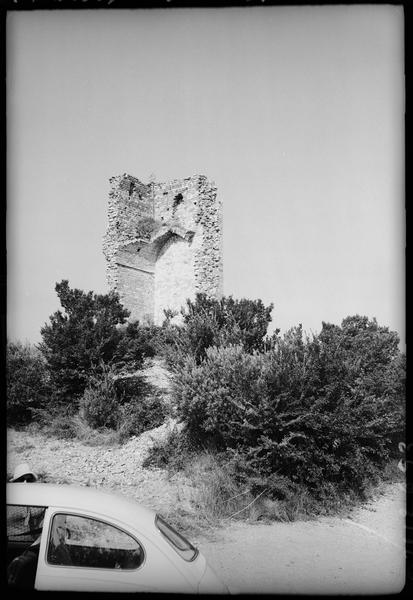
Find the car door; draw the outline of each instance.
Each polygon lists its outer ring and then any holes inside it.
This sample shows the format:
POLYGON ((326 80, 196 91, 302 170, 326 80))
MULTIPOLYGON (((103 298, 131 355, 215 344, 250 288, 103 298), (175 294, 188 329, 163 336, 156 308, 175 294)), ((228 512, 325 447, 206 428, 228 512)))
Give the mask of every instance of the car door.
POLYGON ((27 505, 29 504, 7 504, 7 551, 6 558, 8 585, 18 589, 33 589, 35 584, 36 569, 38 560, 38 555, 40 539, 46 507, 27 505))
POLYGON ((168 558, 148 537, 128 528, 123 524, 92 513, 84 513, 80 511, 49 508, 46 513, 39 555, 39 560, 35 587, 39 590, 74 591, 133 592, 191 592, 189 584, 168 558))

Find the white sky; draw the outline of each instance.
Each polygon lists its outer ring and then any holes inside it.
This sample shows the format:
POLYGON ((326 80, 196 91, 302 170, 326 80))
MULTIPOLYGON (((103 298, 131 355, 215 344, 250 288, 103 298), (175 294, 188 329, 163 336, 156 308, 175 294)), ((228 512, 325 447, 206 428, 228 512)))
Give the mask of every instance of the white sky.
POLYGON ((7 27, 7 79, 8 169, 7 240, 8 262, 8 338, 39 342, 41 327, 59 306, 54 282, 69 278, 70 286, 105 294, 108 290, 101 242, 107 226, 108 178, 126 172, 146 182, 153 173, 158 182, 202 174, 215 181, 224 204, 224 294, 275 303, 272 326, 285 330, 302 322, 305 331, 320 331, 322 320, 339 324, 347 315, 363 314, 399 332, 404 343, 404 257, 405 235, 404 192, 404 109, 403 14, 401 6, 334 6, 227 8, 222 9, 34 11, 8 13, 7 27))

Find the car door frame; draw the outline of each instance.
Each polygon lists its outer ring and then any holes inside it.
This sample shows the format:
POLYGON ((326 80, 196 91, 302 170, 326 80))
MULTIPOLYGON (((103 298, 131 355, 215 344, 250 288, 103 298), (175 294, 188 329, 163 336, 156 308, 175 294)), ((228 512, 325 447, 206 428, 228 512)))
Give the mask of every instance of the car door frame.
POLYGON ((56 507, 50 506, 46 510, 43 525, 35 583, 35 590, 75 591, 132 592, 141 592, 156 593, 168 591, 173 592, 194 592, 193 584, 174 563, 170 556, 144 534, 138 531, 136 527, 130 526, 117 519, 91 510, 82 510, 67 506, 56 507), (47 562, 47 550, 50 537, 53 517, 62 513, 87 518, 96 519, 120 530, 135 539, 143 549, 144 555, 144 560, 138 568, 130 570, 89 567, 81 567, 62 565, 53 565, 47 562))

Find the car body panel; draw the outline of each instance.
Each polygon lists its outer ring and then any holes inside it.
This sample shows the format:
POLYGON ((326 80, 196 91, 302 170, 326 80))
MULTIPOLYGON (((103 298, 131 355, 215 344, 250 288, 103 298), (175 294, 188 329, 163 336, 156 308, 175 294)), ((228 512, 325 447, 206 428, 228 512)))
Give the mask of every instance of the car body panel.
POLYGON ((23 484, 7 484, 6 498, 7 504, 37 506, 47 506, 43 523, 35 588, 39 590, 73 591, 144 592, 198 593, 203 580, 202 593, 215 593, 218 588, 221 593, 225 593, 225 588, 207 564, 203 555, 199 551, 193 561, 186 561, 178 555, 163 536, 155 524, 156 511, 148 509, 125 497, 86 487, 37 483, 23 484), (60 513, 96 519, 124 531, 138 542, 144 550, 144 561, 137 569, 97 568, 50 564, 47 560, 47 550, 53 517, 60 513))

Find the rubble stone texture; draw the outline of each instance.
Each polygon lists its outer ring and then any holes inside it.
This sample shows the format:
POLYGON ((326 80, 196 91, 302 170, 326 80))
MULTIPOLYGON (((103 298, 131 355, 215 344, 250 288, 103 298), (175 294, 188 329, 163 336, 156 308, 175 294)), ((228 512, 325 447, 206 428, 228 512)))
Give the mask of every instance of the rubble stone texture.
POLYGON ((222 297, 223 285, 223 261, 222 204, 217 195, 215 184, 200 174, 185 179, 162 183, 152 182, 146 185, 136 178, 125 173, 111 178, 108 211, 108 228, 104 238, 103 250, 107 261, 107 278, 110 288, 118 292, 122 303, 131 313, 130 319, 162 324, 165 308, 178 312, 188 298, 193 299, 198 291, 216 298, 222 297))

